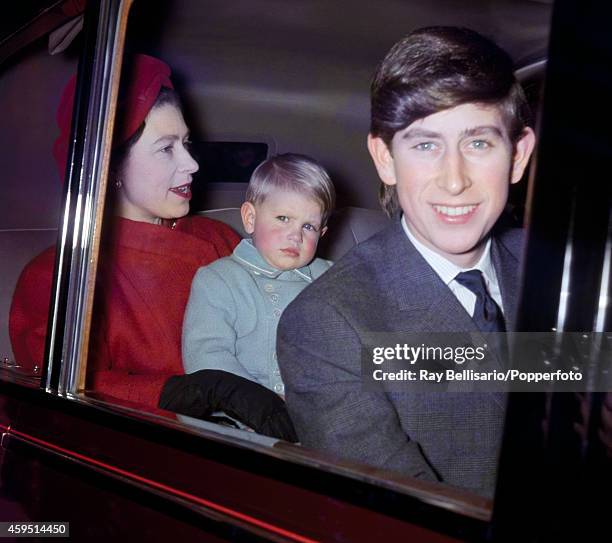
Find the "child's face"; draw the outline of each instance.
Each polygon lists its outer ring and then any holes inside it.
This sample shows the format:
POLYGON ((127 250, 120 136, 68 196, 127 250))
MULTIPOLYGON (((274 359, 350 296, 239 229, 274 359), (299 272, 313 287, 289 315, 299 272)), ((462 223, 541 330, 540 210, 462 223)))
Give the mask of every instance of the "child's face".
POLYGON ((319 239, 328 228, 321 226, 322 218, 322 210, 320 204, 312 199, 297 192, 281 190, 270 194, 260 203, 255 205, 246 201, 241 208, 242 219, 246 232, 252 236, 254 245, 269 265, 281 270, 289 270, 299 268, 310 263, 314 257, 319 239))
POLYGON ((534 132, 527 128, 518 142, 513 147, 499 111, 495 106, 483 106, 469 103, 436 113, 414 122, 394 135, 390 151, 380 138, 369 137, 368 145, 383 183, 396 186, 399 201, 409 228, 419 241, 461 267, 468 267, 475 264, 481 256, 488 234, 504 209, 507 200, 509 185, 520 180, 534 145, 534 132))

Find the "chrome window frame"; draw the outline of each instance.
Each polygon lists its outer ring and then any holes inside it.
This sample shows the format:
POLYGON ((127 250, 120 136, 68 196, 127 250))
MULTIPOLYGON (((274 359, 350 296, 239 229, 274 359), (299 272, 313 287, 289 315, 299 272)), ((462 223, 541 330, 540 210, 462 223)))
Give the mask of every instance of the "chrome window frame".
POLYGON ((122 61, 126 22, 132 0, 102 0, 98 3, 89 3, 85 11, 84 46, 79 62, 71 133, 66 172, 64 200, 58 239, 45 356, 45 365, 42 384, 47 392, 56 392, 62 395, 76 394, 83 386, 87 353, 87 345, 97 261, 97 252, 106 185, 117 92, 122 61))

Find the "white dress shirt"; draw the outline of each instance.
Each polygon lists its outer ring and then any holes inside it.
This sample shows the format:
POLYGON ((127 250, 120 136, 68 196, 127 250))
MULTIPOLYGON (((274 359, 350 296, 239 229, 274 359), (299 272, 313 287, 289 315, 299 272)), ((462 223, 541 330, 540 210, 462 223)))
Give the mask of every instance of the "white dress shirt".
POLYGON ((400 223, 411 242, 426 261, 452 292, 471 317, 474 313, 476 298, 475 294, 455 280, 456 275, 462 272, 476 269, 482 272, 488 292, 498 305, 503 313, 504 311, 499 283, 491 258, 491 239, 487 240, 485 248, 479 260, 472 268, 462 268, 451 262, 416 239, 410 230, 403 215, 400 223))

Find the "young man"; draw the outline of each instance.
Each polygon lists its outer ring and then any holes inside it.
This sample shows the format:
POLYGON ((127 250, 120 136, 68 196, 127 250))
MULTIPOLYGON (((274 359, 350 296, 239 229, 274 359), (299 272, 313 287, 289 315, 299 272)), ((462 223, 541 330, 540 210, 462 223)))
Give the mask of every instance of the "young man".
POLYGON ((289 410, 302 444, 408 475, 468 488, 487 496, 493 494, 505 405, 501 394, 454 392, 398 392, 398 388, 379 393, 365 390, 361 369, 362 348, 368 333, 490 332, 511 330, 516 308, 521 237, 520 231, 497 231, 494 227, 506 203, 509 185, 520 180, 534 147, 534 133, 526 124, 528 110, 522 90, 514 77, 510 58, 491 41, 470 30, 448 27, 419 29, 394 45, 379 67, 371 87, 371 127, 367 145, 380 177, 382 207, 396 219, 391 226, 354 249, 319 280, 302 292, 284 313, 278 332, 278 354, 289 410))

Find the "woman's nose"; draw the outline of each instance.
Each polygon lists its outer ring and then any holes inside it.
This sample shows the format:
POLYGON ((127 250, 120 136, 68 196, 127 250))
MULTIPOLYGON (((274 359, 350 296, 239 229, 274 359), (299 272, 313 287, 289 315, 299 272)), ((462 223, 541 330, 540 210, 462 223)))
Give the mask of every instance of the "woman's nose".
POLYGON ((199 169, 199 165, 197 161, 193 157, 190 153, 187 148, 183 147, 183 152, 182 152, 180 168, 183 172, 191 174, 197 172, 199 169))
POLYGON ((440 188, 453 195, 458 195, 471 186, 471 182, 467 171, 464 159, 459 151, 452 151, 447 153, 443 164, 443 168, 438 183, 440 188))

